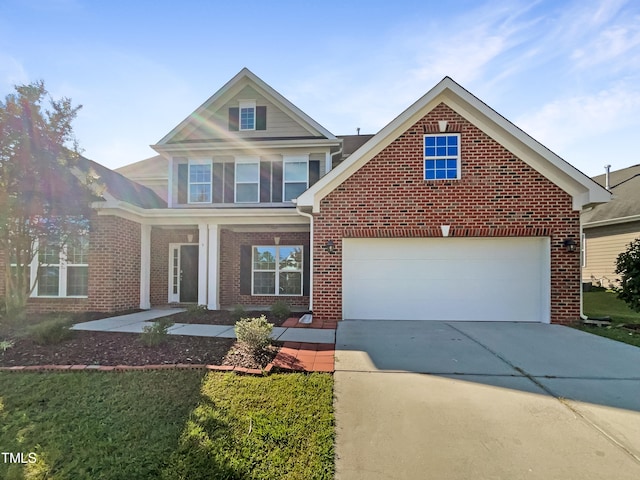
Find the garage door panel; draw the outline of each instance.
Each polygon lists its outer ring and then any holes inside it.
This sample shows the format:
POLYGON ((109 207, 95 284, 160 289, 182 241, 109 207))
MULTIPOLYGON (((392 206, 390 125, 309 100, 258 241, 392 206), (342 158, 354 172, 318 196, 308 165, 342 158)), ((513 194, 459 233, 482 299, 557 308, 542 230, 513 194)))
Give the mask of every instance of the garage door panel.
POLYGON ((344 239, 343 244, 343 317, 349 319, 479 320, 492 321, 549 321, 549 265, 548 240, 544 238, 475 238, 471 239, 438 238, 434 239, 344 239))

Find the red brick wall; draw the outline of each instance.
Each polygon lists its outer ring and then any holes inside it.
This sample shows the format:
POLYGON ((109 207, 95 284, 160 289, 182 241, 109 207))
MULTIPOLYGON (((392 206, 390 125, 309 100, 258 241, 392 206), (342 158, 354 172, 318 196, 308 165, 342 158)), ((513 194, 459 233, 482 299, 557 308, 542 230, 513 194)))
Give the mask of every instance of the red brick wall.
POLYGON ((240 245, 274 245, 274 237, 280 237, 280 245, 302 245, 309 249, 309 232, 236 232, 226 229, 221 229, 220 236, 220 303, 224 308, 239 304, 246 306, 269 306, 279 300, 285 301, 291 306, 309 307, 309 296, 257 296, 240 294, 240 245))
POLYGON ((451 225, 451 236, 549 236, 551 241, 551 319, 553 323, 570 323, 579 319, 580 305, 580 253, 567 253, 562 243, 568 236, 579 242, 579 212, 573 211, 571 197, 447 106, 441 103, 321 201, 320 212, 314 215, 314 317, 324 321, 342 319, 342 277, 341 238, 377 236, 394 237, 419 236, 441 236, 439 225, 451 225), (437 120, 448 120, 450 132, 461 132, 461 179, 453 181, 423 181, 423 136, 425 132, 437 132, 437 120), (321 247, 330 239, 336 243, 337 253, 331 256, 321 247))
POLYGON ((138 223, 115 216, 102 216, 94 215, 90 233, 88 303, 88 310, 93 311, 114 312, 139 308, 140 302, 140 268, 141 228, 138 223))
POLYGON ((151 233, 151 257, 150 290, 150 299, 151 305, 165 305, 168 303, 169 247, 169 243, 198 243, 199 240, 198 229, 166 229, 157 227, 153 227, 151 233), (192 242, 188 242, 188 235, 193 235, 192 242))

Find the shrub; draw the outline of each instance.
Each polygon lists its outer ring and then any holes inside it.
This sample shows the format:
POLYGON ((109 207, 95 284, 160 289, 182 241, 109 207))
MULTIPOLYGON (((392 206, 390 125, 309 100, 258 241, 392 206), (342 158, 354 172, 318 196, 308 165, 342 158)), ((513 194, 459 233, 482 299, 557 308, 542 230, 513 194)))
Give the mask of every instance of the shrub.
POLYGON ((235 305, 231 311, 230 316, 233 321, 236 322, 240 321, 241 319, 246 317, 246 311, 245 309, 242 305, 239 304, 235 305))
POLYGON ((163 317, 149 325, 144 327, 141 336, 141 340, 146 346, 153 347, 165 343, 168 339, 168 329, 175 323, 167 317, 163 317))
POLYGON ((628 246, 627 250, 617 256, 615 273, 621 274, 620 287, 617 291, 618 298, 626 302, 629 307, 636 312, 640 312, 640 237, 631 242, 628 246))
POLYGON ((235 331, 238 342, 242 343, 250 350, 254 352, 260 351, 269 345, 271 341, 270 336, 273 330, 273 324, 268 323, 265 316, 263 315, 257 318, 248 318, 238 321, 235 326, 235 331))
POLYGON ((6 351, 7 350, 13 347, 14 347, 15 343, 13 340, 5 340, 7 339, 0 341, 0 350, 2 350, 3 355, 6 351))
POLYGON ((73 333, 70 329, 70 319, 63 317, 60 317, 44 321, 27 329, 28 336, 37 344, 44 345, 56 344, 71 337, 73 333))
POLYGON ((279 300, 272 305, 270 309, 273 316, 279 320, 284 320, 290 316, 291 312, 291 308, 286 302, 279 300))
POLYGON ((202 305, 192 304, 187 307, 187 312, 192 315, 199 316, 201 316, 208 312, 208 309, 206 305, 202 305))

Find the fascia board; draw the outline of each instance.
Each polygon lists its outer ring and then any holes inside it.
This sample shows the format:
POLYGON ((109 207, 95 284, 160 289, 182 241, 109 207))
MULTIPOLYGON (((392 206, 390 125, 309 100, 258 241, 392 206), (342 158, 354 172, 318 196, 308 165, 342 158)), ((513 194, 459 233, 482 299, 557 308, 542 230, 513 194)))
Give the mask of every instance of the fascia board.
POLYGON ((151 147, 158 151, 155 147, 159 147, 166 144, 175 134, 185 128, 188 128, 193 117, 203 112, 216 103, 225 103, 243 88, 252 82, 268 98, 295 121, 312 134, 320 134, 330 140, 338 141, 334 135, 294 105, 251 71, 245 67, 192 113, 166 135, 161 140, 151 147), (290 115, 291 111, 294 115, 290 115))
POLYGON ((98 215, 114 215, 130 219, 142 224, 159 225, 189 225, 200 222, 205 222, 223 224, 247 224, 251 225, 270 224, 309 224, 309 219, 297 213, 296 209, 266 208, 247 208, 240 209, 236 208, 214 209, 191 208, 177 209, 145 209, 121 201, 119 202, 93 202, 92 207, 97 210, 98 215))
POLYGON ((356 151, 351 156, 298 198, 298 205, 304 207, 313 207, 313 212, 318 212, 321 199, 343 182, 363 165, 386 147, 402 133, 441 102, 445 103, 509 150, 573 197, 573 209, 580 210, 585 205, 610 201, 610 195, 608 191, 556 155, 496 112, 448 77, 444 79, 384 128, 371 140, 365 144, 366 149, 356 151))
POLYGON ((161 146, 157 145, 151 147, 161 154, 180 152, 205 151, 251 150, 257 150, 262 151, 272 149, 276 149, 298 147, 327 147, 340 146, 342 142, 338 139, 334 140, 321 139, 281 140, 267 140, 256 142, 249 138, 245 140, 210 143, 194 144, 166 144, 161 146))
POLYGON ((582 224, 583 229, 586 228, 592 228, 611 225, 640 221, 640 215, 633 215, 631 216, 614 218, 612 219, 603 220, 592 222, 587 222, 582 224))

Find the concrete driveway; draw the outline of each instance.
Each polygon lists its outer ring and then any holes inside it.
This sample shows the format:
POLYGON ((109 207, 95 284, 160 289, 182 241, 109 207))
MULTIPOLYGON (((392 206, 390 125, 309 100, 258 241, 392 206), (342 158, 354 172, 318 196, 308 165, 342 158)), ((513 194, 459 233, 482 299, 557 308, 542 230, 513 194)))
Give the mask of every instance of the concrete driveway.
POLYGON ((509 479, 640 479, 640 349, 565 327, 552 325, 492 322, 344 321, 339 324, 336 337, 335 409, 336 421, 336 479, 509 479))

